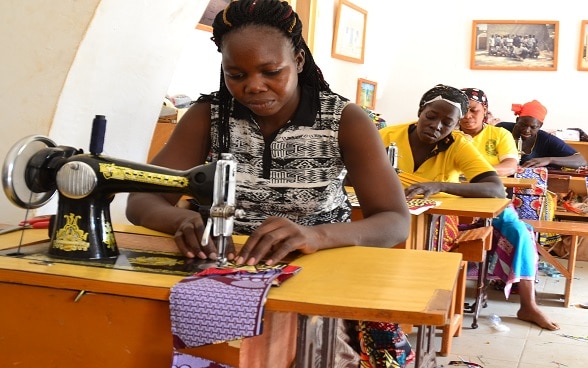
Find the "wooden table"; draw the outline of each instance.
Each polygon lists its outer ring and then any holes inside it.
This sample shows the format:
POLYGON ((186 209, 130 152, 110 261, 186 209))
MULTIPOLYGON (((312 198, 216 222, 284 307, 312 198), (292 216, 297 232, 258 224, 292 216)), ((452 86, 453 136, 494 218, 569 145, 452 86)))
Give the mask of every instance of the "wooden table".
POLYGON ((502 177, 500 177, 501 180, 503 184, 506 188, 513 188, 515 187, 523 189, 531 189, 535 187, 537 183, 537 179, 527 178, 502 177))
MULTIPOLYGON (((437 206, 429 209, 423 213, 411 216, 411 228, 408 239, 401 247, 409 249, 415 249, 419 250, 428 249, 432 246, 432 239, 430 239, 433 223, 439 216, 450 215, 454 215, 462 217, 473 217, 484 218, 490 220, 500 214, 510 204, 510 199, 504 198, 466 198, 444 194, 439 194, 431 197, 433 199, 441 203, 437 206)), ((359 220, 363 218, 360 205, 357 201, 353 187, 346 187, 346 191, 352 199, 352 220, 359 220)))
POLYGON ((551 264, 565 277, 566 281, 563 297, 565 307, 569 307, 573 281, 574 277, 576 257, 578 245, 578 236, 588 236, 588 225, 584 222, 560 221, 530 220, 522 219, 533 227, 536 233, 542 232, 547 233, 554 233, 562 235, 571 235, 571 245, 567 263, 567 267, 561 263, 561 259, 553 256, 545 249, 541 245, 537 245, 538 253, 551 264))
POLYGON ((504 198, 466 198, 454 196, 446 196, 440 195, 431 197, 440 202, 439 206, 430 208, 423 214, 416 216, 412 216, 411 223, 411 229, 409 237, 406 242, 406 248, 415 249, 429 249, 433 247, 433 243, 434 231, 433 227, 438 218, 448 215, 453 215, 461 217, 482 218, 490 220, 500 214, 509 204, 511 200, 504 198))
MULTIPOLYGON (((165 367, 171 365, 172 346, 168 299, 171 287, 184 277, 152 273, 129 271, 69 264, 37 262, 24 258, 0 255, 0 327, 0 358, 7 365, 55 367, 165 367)), ((406 323, 419 326, 417 367, 435 367, 435 355, 433 346, 434 326, 446 324, 461 260, 460 254, 361 247, 345 247, 300 257, 291 263, 303 267, 300 273, 269 293, 267 302, 263 334, 237 342, 220 344, 193 349, 197 355, 226 364, 243 367, 262 366, 287 367, 294 358, 296 316, 312 316, 406 323)), ((174 246, 171 238, 124 233, 116 232, 116 238, 120 248, 148 243, 160 243, 163 250, 174 246)), ((22 232, 0 235, 0 249, 12 248, 18 244, 22 232)), ((23 242, 27 243, 48 238, 45 230, 25 230, 23 242)), ((142 228, 129 227, 134 231, 141 232, 142 228)))

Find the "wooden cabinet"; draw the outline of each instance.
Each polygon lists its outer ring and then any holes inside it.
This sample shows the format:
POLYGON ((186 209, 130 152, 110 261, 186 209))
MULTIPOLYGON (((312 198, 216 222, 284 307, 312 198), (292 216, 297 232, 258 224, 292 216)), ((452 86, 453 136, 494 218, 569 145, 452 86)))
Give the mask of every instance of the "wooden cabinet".
POLYGON ((153 134, 149 151, 147 159, 147 162, 151 162, 153 158, 161 149, 167 142, 171 134, 176 126, 175 120, 172 122, 161 119, 159 119, 157 123, 153 134))
POLYGON ((565 141, 565 142, 581 154, 587 161, 588 159, 588 142, 576 141, 565 141))

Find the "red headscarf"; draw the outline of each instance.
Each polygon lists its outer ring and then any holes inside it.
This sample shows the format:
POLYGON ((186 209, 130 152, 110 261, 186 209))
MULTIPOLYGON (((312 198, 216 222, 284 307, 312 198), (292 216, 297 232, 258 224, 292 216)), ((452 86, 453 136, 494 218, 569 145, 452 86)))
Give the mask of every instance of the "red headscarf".
POLYGON ((536 100, 532 100, 531 102, 528 102, 522 105, 520 104, 512 104, 512 110, 516 116, 530 116, 535 118, 541 122, 543 122, 547 112, 547 110, 540 102, 536 100))

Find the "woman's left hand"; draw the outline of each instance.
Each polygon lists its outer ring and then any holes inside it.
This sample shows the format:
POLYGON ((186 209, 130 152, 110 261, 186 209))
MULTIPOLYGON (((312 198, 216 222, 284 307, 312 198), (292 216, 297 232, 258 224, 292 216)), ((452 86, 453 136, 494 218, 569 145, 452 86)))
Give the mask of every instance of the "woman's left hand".
POLYGON ((255 230, 249 237, 235 260, 237 264, 255 265, 263 259, 266 265, 273 265, 280 261, 291 252, 298 250, 305 254, 313 253, 317 251, 317 247, 311 244, 317 244, 316 237, 316 228, 299 225, 287 219, 280 217, 270 217, 265 221, 255 230))
POLYGON ((549 157, 543 157, 539 158, 533 158, 527 161, 520 165, 521 167, 526 168, 543 167, 547 166, 552 163, 551 162, 551 158, 549 157))
POLYGON ((426 200, 430 196, 434 194, 439 193, 442 189, 439 182, 426 182, 424 183, 417 183, 412 185, 405 189, 405 194, 407 199, 412 199, 418 195, 422 195, 426 200))

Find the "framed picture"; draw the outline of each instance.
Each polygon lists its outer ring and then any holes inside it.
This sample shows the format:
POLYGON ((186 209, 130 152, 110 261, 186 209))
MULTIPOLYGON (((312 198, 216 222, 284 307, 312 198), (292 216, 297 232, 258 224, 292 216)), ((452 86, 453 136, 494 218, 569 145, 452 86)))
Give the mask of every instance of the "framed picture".
POLYGON ((198 29, 206 31, 212 32, 212 24, 216 15, 226 7, 232 0, 210 0, 203 14, 196 27, 198 29))
POLYGON ((357 83, 356 102, 358 105, 363 106, 371 110, 375 110, 376 99, 377 83, 375 82, 360 78, 359 78, 357 83))
POLYGON ((524 21, 516 20, 512 21, 498 20, 474 20, 472 30, 470 69, 552 71, 557 70, 558 39, 559 33, 559 21, 524 21))
POLYGON ((588 20, 584 20, 581 22, 580 39, 578 55, 578 71, 588 71, 588 60, 587 56, 588 38, 588 31, 587 33, 588 25, 588 20))
POLYGON ((332 57, 352 62, 363 64, 364 60, 365 39, 367 19, 367 11, 357 6, 346 0, 340 0, 337 8, 333 41, 332 48, 332 57))

